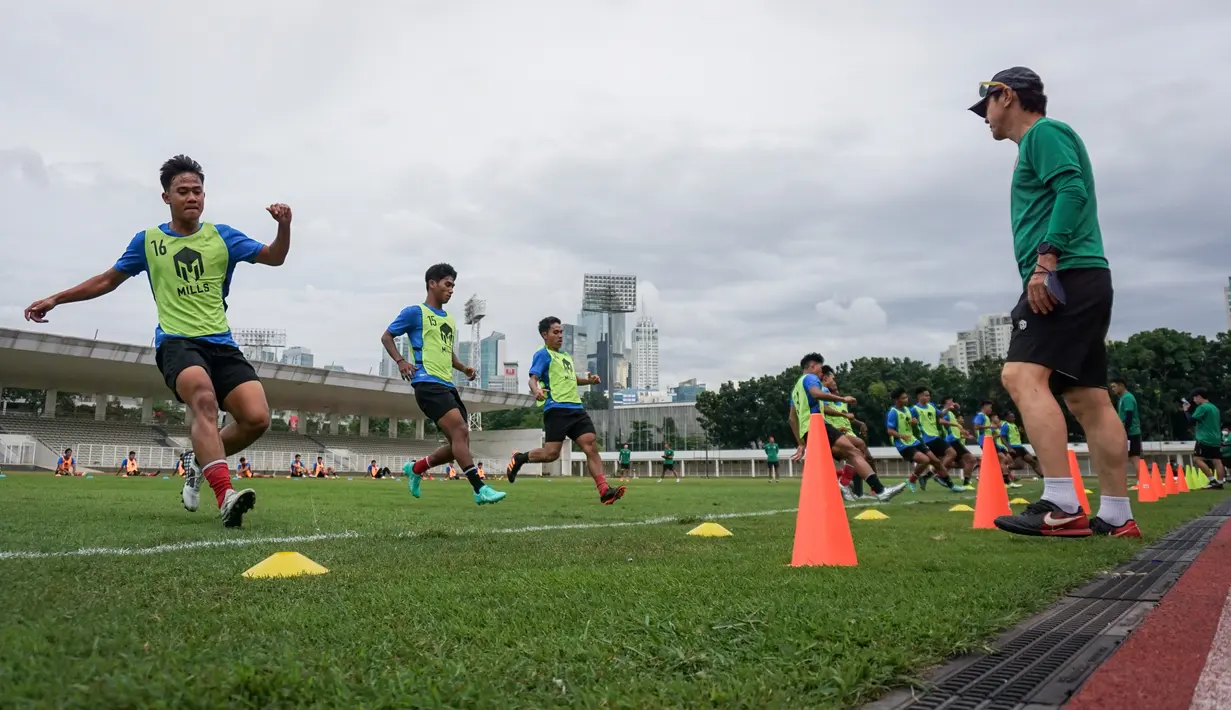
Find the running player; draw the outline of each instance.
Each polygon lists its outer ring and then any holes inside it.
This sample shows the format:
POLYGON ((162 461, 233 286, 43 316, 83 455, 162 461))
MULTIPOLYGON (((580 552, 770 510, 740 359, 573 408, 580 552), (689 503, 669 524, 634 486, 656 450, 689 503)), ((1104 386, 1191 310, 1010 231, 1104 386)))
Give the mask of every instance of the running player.
POLYGON ((627 489, 623 486, 612 487, 607 483, 598 447, 595 426, 584 408, 577 386, 601 384, 600 378, 593 374, 582 377, 577 374, 570 354, 561 350, 563 342, 563 327, 559 318, 550 316, 541 320, 538 326, 544 345, 533 357, 529 373, 529 391, 544 409, 544 446, 524 453, 514 452, 506 467, 506 478, 510 483, 514 482, 519 471, 527 463, 550 463, 559 459, 562 447, 566 439, 576 442, 586 456, 588 470, 596 486, 601 503, 609 505, 620 499, 627 489))
POLYGON ((216 496, 224 526, 240 527, 244 514, 255 506, 255 490, 234 491, 226 457, 240 452, 256 441, 269 428, 270 414, 264 391, 252 366, 246 361, 231 335, 226 315, 227 298, 234 268, 241 262, 280 266, 285 262, 290 246, 291 209, 285 204, 272 204, 266 209, 279 226, 273 244, 265 245, 228 226, 200 221, 205 206, 204 173, 198 162, 180 154, 166 161, 160 169, 163 202, 170 207, 170 222, 137 233, 113 268, 72 288, 30 305, 25 311, 26 320, 44 323, 46 314, 58 305, 93 299, 113 291, 127 279, 146 271, 156 304, 159 324, 155 331, 156 362, 168 386, 193 414, 190 434, 194 450, 188 454, 182 503, 189 512, 198 509, 201 478, 208 481, 216 496), (230 415, 231 420, 220 432, 217 427, 219 407, 230 415))
POLYGON ((933 467, 938 481, 944 486, 955 492, 962 492, 965 488, 951 481, 945 461, 950 447, 946 443, 939 424, 941 413, 931 401, 931 391, 926 387, 918 387, 915 394, 916 404, 909 409, 917 423, 923 439, 923 445, 934 460, 933 467))
POLYGON ((1015 412, 1009 410, 1005 414, 999 430, 1001 439, 1007 446, 1008 453, 1013 462, 1011 469, 1020 470, 1023 464, 1028 465, 1038 478, 1042 478, 1036 459, 1023 444, 1015 412))
POLYGON ((950 397, 946 397, 942 402, 941 421, 945 428, 946 457, 943 462, 948 469, 957 464, 961 466, 963 474, 963 486, 969 486, 976 463, 976 458, 966 447, 964 442, 970 435, 964 428, 962 424, 959 405, 950 397))
MULTIPOLYGON (((874 473, 877 472, 876 463, 866 444, 867 428, 866 424, 856 419, 845 401, 824 401, 821 405, 827 423, 837 429, 854 443, 874 473), (863 438, 855 435, 854 426, 858 426, 863 438)), ((839 471, 839 479, 842 493, 845 499, 852 502, 864 496, 863 480, 856 475, 855 470, 848 462, 839 471)), ((822 369, 821 379, 823 392, 841 396, 836 380, 835 371, 826 364, 822 369)))
MULTIPOLYGON (((905 388, 897 387, 890 395, 894 405, 886 414, 886 430, 902 458, 916 465, 907 483, 913 491, 915 481, 925 474, 929 466, 940 468, 940 459, 932 454, 915 433, 915 428, 919 423, 907 406, 909 399, 905 388)), ((936 479, 946 487, 952 489, 954 484, 947 477, 937 474, 936 479)))
POLYGON ((405 307, 380 337, 385 350, 397 364, 402 378, 411 382, 416 402, 421 410, 446 437, 446 444, 413 464, 410 477, 410 489, 413 496, 419 498, 422 476, 431 468, 456 461, 472 487, 476 504, 496 504, 507 495, 486 485, 480 477, 469 447, 469 432, 467 411, 452 380, 452 370, 462 371, 470 381, 476 377, 474 369, 461 363, 454 352, 456 332, 455 320, 443 309, 453 295, 457 273, 450 264, 440 263, 428 268, 425 274, 426 295, 423 303, 405 307), (414 362, 401 357, 394 338, 408 334, 414 362))
MULTIPOLYGON (((824 360, 819 353, 809 353, 802 358, 800 363, 803 373, 792 390, 791 405, 788 416, 793 431, 797 440, 797 448, 792 460, 801 460, 805 454, 805 446, 810 430, 811 414, 820 413, 821 402, 844 402, 849 405, 856 402, 855 398, 841 396, 825 392, 819 376, 823 372, 824 360)), ((826 421, 825 427, 832 455, 851 462, 859 477, 863 479, 882 502, 888 502, 905 490, 905 483, 890 487, 884 486, 852 440, 826 421)))

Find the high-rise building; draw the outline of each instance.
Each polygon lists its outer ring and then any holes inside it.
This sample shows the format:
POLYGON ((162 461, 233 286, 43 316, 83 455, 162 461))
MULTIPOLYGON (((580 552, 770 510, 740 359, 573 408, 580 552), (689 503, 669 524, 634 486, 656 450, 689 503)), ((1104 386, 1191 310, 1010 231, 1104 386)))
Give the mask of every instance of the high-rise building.
POLYGON ((494 331, 480 341, 480 350, 481 364, 479 376, 479 386, 484 389, 500 389, 496 384, 500 375, 500 367, 505 359, 505 334, 494 331))
POLYGON ((642 315, 634 328, 631 355, 631 385, 633 389, 656 391, 659 386, 659 341, 658 330, 652 319, 647 315, 642 315))
POLYGON ((668 394, 671 402, 695 402, 699 393, 706 390, 706 385, 699 382, 694 378, 680 383, 675 386, 668 389, 668 394))
POLYGON ((1007 355, 1009 343, 1013 329, 1013 322, 1009 313, 983 315, 979 317, 977 327, 973 330, 958 332, 956 342, 940 355, 940 364, 953 367, 968 374, 970 364, 982 358, 1004 359, 1007 355))
POLYGON ((491 389, 510 393, 517 393, 519 390, 519 363, 516 361, 502 363, 502 373, 491 389))
POLYGON ((563 341, 561 349, 572 356, 576 360, 580 362, 590 353, 587 349, 588 345, 587 333, 585 329, 579 326, 571 324, 562 324, 563 331, 563 341))
MULTIPOLYGON (((394 359, 390 357, 388 353, 382 350, 382 358, 379 370, 380 376, 390 378, 400 378, 400 373, 399 368, 394 359)), ((409 360, 411 357, 408 337, 404 335, 398 336, 394 339, 396 349, 400 354, 403 359, 409 360)))
POLYGON ((1224 289, 1224 299, 1225 301, 1228 319, 1228 327, 1231 331, 1231 277, 1229 277, 1227 286, 1224 289))
MULTIPOLYGON (((460 362, 464 364, 469 365, 471 361, 472 342, 468 341, 462 341, 457 344, 457 355, 460 362)), ((464 373, 456 370, 453 372, 452 381, 456 387, 478 387, 481 385, 477 377, 475 382, 469 381, 464 373)))
POLYGON ((281 358, 281 363, 284 364, 305 367, 313 367, 314 359, 313 355, 309 349, 299 346, 287 347, 281 358))

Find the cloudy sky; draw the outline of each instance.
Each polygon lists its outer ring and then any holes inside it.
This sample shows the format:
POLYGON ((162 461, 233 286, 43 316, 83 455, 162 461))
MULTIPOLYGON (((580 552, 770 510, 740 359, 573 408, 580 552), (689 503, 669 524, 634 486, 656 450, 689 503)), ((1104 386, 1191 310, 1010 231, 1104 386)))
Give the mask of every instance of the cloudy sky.
POLYGON ((976 98, 976 83, 1008 65, 1030 65, 1045 79, 1052 114, 1083 134, 1096 168, 1101 219, 1118 291, 1113 336, 1164 325, 1210 335, 1228 326, 1221 293, 1231 269, 1226 203, 1231 192, 1231 94, 1224 85, 1231 58, 1231 8, 1220 2, 1032 2, 999 19, 986 2, 865 2, 849 8, 806 0, 360 2, 214 0, 208 7, 134 0, 109 5, 75 0, 42 0, 0 8, 0 325, 148 344, 156 315, 144 277, 97 301, 58 308, 44 326, 23 323, 25 305, 110 267, 135 232, 167 220, 156 176, 161 160, 183 151, 207 170, 207 218, 268 242, 276 229, 263 207, 282 200, 295 209, 293 248, 284 268, 240 265, 229 302, 232 327, 282 327, 322 363, 367 373, 380 359, 379 335, 402 306, 421 299, 425 267, 445 259, 461 272, 455 307, 475 292, 488 301, 486 331, 501 330, 524 370, 538 341, 534 323, 548 313, 575 320, 586 270, 637 274, 647 310, 660 327, 663 385, 694 376, 710 383, 778 371, 811 349, 837 361, 863 355, 909 356, 930 361, 981 313, 1009 310, 1019 290, 1010 244, 1007 190, 1016 147, 990 140, 986 125, 965 110, 976 98))

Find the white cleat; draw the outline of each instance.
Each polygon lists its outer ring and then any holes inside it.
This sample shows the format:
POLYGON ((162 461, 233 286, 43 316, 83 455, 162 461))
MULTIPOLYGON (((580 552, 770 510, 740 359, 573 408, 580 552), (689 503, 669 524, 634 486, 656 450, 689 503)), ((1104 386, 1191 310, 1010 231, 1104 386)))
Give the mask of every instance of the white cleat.
POLYGON ((840 485, 840 488, 843 499, 849 502, 856 502, 858 499, 854 494, 850 486, 846 485, 840 485))
POLYGON ((1011 488, 1015 489, 1023 487, 1022 485, 1015 482, 1008 484, 1007 488, 1011 488))
POLYGON ((190 512, 198 511, 201 484, 204 475, 195 461, 195 456, 191 451, 181 456, 185 471, 185 478, 181 494, 183 507, 190 512))
POLYGON ((242 527, 243 515, 255 506, 256 494, 254 490, 248 489, 237 492, 232 488, 225 493, 223 502, 220 508, 220 517, 225 527, 242 527))
POLYGON ((902 483, 891 487, 886 487, 881 494, 876 495, 877 499, 882 502, 888 502, 906 490, 908 484, 902 483))

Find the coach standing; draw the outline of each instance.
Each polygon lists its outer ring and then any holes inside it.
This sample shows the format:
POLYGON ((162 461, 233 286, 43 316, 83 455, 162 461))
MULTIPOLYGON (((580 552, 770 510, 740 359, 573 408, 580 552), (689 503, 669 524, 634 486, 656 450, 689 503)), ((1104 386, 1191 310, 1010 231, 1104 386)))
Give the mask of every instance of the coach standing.
POLYGON ((1127 435, 1107 393, 1108 359, 1105 342, 1112 314, 1113 287, 1098 220, 1093 173, 1084 142, 1068 124, 1046 117, 1047 98, 1040 77, 1029 68, 1013 67, 980 84, 980 100, 969 109, 985 120, 995 141, 1010 139, 1019 146, 1011 183, 1011 217, 1015 254, 1025 289, 1011 316, 1015 325, 1001 379, 1020 412, 1045 476, 1044 496, 1017 515, 1003 516, 994 521, 999 529, 1021 535, 1083 537, 1098 534, 1140 538, 1139 526, 1133 521, 1127 491, 1127 435), (1080 506, 1068 467, 1066 424, 1055 395, 1060 395, 1086 432, 1093 468, 1098 475, 1102 494, 1097 516, 1089 520, 1080 506))

